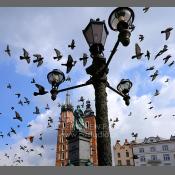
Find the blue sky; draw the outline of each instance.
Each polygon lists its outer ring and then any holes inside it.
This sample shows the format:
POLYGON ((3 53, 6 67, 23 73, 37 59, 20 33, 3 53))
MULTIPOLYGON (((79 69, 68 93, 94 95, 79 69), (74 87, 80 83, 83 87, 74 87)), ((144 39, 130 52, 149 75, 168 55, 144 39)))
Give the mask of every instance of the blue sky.
MULTIPOLYGON (((60 110, 57 106, 58 103, 64 103, 65 99, 65 93, 59 94, 56 101, 52 101, 49 94, 41 97, 35 97, 31 94, 37 89, 30 82, 34 76, 36 82, 46 87, 47 91, 51 88, 47 81, 47 73, 55 68, 59 68, 65 73, 65 67, 61 66, 67 59, 67 55, 71 54, 76 61, 85 53, 89 54, 89 49, 82 32, 91 18, 105 20, 109 33, 106 44, 104 53, 107 59, 117 39, 118 33, 111 31, 108 25, 108 17, 114 8, 105 7, 103 8, 85 8, 61 7, 59 8, 0 8, 0 87, 1 91, 0 96, 1 101, 0 112, 3 114, 0 117, 0 130, 4 133, 10 132, 10 127, 17 128, 17 135, 9 139, 9 137, 0 138, 0 154, 2 158, 6 151, 13 157, 14 152, 18 152, 25 160, 23 165, 54 165, 55 157, 55 151, 50 148, 55 148, 56 140, 56 132, 52 129, 46 129, 48 116, 54 117, 54 128, 57 128, 60 110), (44 64, 38 68, 32 62, 29 66, 25 61, 18 59, 23 52, 21 48, 25 48, 30 54, 33 60, 32 54, 41 53, 44 58, 44 64), (36 154, 43 151, 43 159, 36 158, 34 154, 26 157, 25 154, 19 151, 19 144, 26 144, 36 149, 36 154), (38 140, 34 141, 33 145, 25 141, 24 137, 32 134, 38 137, 40 133, 44 133, 44 137, 43 142, 47 148, 45 152, 39 148, 41 144, 38 140), (26 97, 31 100, 31 104, 27 107, 26 103, 22 108, 18 103, 19 99, 14 94, 20 92, 22 101, 26 97), (14 121, 15 112, 10 109, 13 106, 22 115, 24 120, 22 124, 18 121, 14 121), (63 59, 59 62, 53 60, 54 52, 54 48, 59 49, 63 55, 63 59), (75 38, 76 47, 73 51, 66 46, 75 38), (8 57, 4 51, 8 43, 12 51, 12 56, 8 57), (43 114, 37 116, 32 113, 38 105, 43 114), (51 110, 47 111, 44 109, 47 103, 51 106, 51 110), (5 87, 11 82, 12 88, 11 91, 5 87), (13 148, 11 151, 4 143, 9 143, 13 148), (30 122, 34 126, 29 129, 26 127, 30 122), (20 128, 16 127, 20 124, 20 128)), ((131 132, 139 132, 139 139, 146 137, 159 135, 162 137, 169 138, 171 134, 175 134, 174 129, 174 122, 175 118, 171 116, 175 111, 174 105, 175 95, 173 91, 175 84, 174 76, 175 72, 174 65, 170 68, 163 64, 163 58, 170 53, 172 56, 171 60, 175 59, 174 42, 175 35, 173 30, 169 39, 165 42, 165 36, 159 32, 168 27, 175 27, 172 21, 175 12, 174 8, 150 8, 147 13, 143 13, 142 8, 133 8, 135 15, 135 19, 134 24, 136 28, 132 33, 130 46, 124 47, 120 44, 117 52, 111 61, 108 79, 112 86, 116 87, 119 81, 123 78, 128 78, 133 82, 133 86, 131 90, 131 104, 128 108, 124 103, 121 97, 107 89, 108 96, 109 118, 115 118, 116 116, 120 119, 115 129, 111 129, 111 133, 112 145, 118 139, 123 140, 127 138, 131 140, 131 132), (140 46, 145 54, 147 49, 151 52, 151 58, 149 62, 143 55, 142 60, 130 59, 134 54, 136 41, 140 46), (152 83, 149 76, 155 71, 146 72, 145 69, 153 65, 158 69, 160 74, 156 80, 152 83), (154 61, 154 57, 163 46, 164 44, 168 45, 169 51, 154 61), (154 109, 150 112, 148 103, 152 98, 154 109), (153 118, 155 114, 163 113, 163 117, 157 120, 153 118), (160 90, 161 94, 157 97, 152 97, 156 89, 160 90), (144 41, 139 42, 138 35, 142 33, 145 37, 144 41), (171 78, 169 83, 164 83, 167 77, 171 78), (128 113, 132 111, 133 117, 128 117, 128 113), (149 120, 143 120, 145 116, 149 116, 149 120)), ((59 87, 62 88, 86 82, 89 78, 81 62, 78 62, 69 74, 72 78, 72 82, 65 82, 59 87)), ((84 95, 85 99, 90 99, 94 110, 94 91, 92 87, 86 87, 79 89, 70 91, 72 104, 76 106, 81 95, 84 95)), ((11 164, 10 160, 3 158, 0 165, 11 164)), ((90 58, 86 67, 91 64, 92 59, 90 58)))

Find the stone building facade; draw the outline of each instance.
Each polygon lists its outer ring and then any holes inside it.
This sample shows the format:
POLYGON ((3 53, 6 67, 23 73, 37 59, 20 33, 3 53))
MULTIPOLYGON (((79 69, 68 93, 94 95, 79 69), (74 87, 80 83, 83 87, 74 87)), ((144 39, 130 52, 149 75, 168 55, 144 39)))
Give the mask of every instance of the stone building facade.
POLYGON ((175 166, 175 136, 171 136, 170 139, 163 139, 157 136, 158 137, 153 137, 145 138, 144 141, 139 143, 133 144, 133 154, 137 155, 138 157, 139 158, 135 160, 135 166, 175 166))
POLYGON ((121 142, 118 140, 117 140, 115 145, 113 147, 114 154, 114 158, 115 166, 134 166, 133 155, 132 144, 127 141, 127 139, 125 139, 125 141, 123 145, 119 143, 121 142))

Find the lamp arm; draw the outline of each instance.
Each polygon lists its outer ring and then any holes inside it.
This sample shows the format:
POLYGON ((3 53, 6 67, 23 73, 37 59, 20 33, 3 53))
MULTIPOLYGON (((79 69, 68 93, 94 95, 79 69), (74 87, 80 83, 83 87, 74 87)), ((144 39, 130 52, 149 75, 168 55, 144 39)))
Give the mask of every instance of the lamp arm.
POLYGON ((58 93, 63 92, 69 90, 78 88, 90 85, 92 84, 91 79, 86 82, 86 83, 74 86, 73 86, 59 90, 58 89, 58 93))
POLYGON ((125 96, 118 91, 112 87, 111 87, 109 83, 107 83, 107 87, 113 91, 118 94, 124 98, 125 96))

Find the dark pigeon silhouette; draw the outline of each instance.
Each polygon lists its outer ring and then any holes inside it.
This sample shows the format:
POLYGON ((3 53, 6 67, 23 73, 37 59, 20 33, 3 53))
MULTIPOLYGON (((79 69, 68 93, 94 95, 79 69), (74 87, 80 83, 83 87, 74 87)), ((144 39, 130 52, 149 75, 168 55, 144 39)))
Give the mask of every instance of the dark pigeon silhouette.
POLYGON ((86 53, 84 53, 82 58, 78 59, 81 61, 83 61, 83 66, 86 66, 88 57, 86 53))
POLYGON ((72 49, 73 49, 77 46, 75 46, 75 41, 73 39, 70 45, 67 46, 70 47, 72 49))
POLYGON ((44 90, 46 89, 42 86, 38 84, 36 84, 34 85, 38 88, 39 92, 34 92, 33 95, 35 96, 40 95, 44 95, 48 93, 49 92, 44 90))
POLYGON ((161 33, 165 33, 165 38, 167 41, 170 36, 170 32, 174 29, 172 27, 168 27, 168 28, 162 31, 161 32, 161 33))
POLYGON ((23 48, 23 56, 20 56, 20 60, 26 60, 29 65, 30 61, 30 57, 28 52, 23 48))
POLYGON ((59 50, 54 48, 54 49, 56 53, 56 57, 52 57, 55 59, 57 59, 57 61, 62 60, 60 59, 64 56, 62 56, 60 51, 59 50))
POLYGON ((9 45, 7 45, 7 47, 5 51, 8 55, 9 56, 11 56, 11 51, 9 47, 9 45))
POLYGON ((42 65, 43 64, 43 60, 44 58, 39 54, 34 54, 33 56, 37 58, 34 60, 33 59, 33 63, 38 63, 37 66, 38 67, 42 65))

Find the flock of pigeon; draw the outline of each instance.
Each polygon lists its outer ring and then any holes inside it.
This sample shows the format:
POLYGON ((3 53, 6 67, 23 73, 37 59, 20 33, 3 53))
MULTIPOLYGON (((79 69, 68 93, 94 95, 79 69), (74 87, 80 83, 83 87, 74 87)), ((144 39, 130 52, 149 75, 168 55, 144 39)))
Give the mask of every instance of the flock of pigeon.
MULTIPOLYGON (((17 129, 21 126, 19 123, 16 128, 14 126, 10 128, 8 132, 6 133, 2 133, 4 132, 0 131, 0 136, 1 140, 5 137, 11 137, 12 134, 17 135, 18 133, 17 129)), ((7 152, 3 155, 8 159, 14 160, 12 165, 21 165, 24 161, 20 155, 19 157, 17 153, 14 153, 14 157, 10 157, 7 152)), ((38 90, 38 92, 34 92, 33 95, 36 96, 40 95, 44 95, 48 93, 42 85, 36 83, 35 79, 33 78, 30 83, 35 85, 38 90)), ((70 72, 72 68, 77 62, 78 61, 74 61, 71 55, 68 55, 68 58, 66 63, 60 65, 68 67, 67 68, 66 73, 70 72)), ((30 153, 30 152, 35 153, 37 157, 38 156, 42 157, 42 153, 37 151, 33 148, 29 148, 25 145, 20 145, 19 150, 24 151, 30 153)), ((21 98, 21 94, 19 93, 15 93, 15 96, 19 99, 18 104, 22 106, 26 105, 24 104, 30 105, 30 100, 26 97, 21 98)), ((40 54, 34 54, 33 57, 35 58, 32 63, 36 63, 38 67, 42 65, 44 61, 44 57, 40 54)), ((24 55, 20 56, 20 60, 25 60, 29 65, 31 62, 31 58, 28 52, 23 47, 23 54, 24 55)), ((22 125, 23 120, 23 118, 20 114, 20 113, 16 111, 14 106, 12 106, 11 109, 15 113, 13 119, 19 121, 22 125)), ((25 137, 26 141, 28 141, 32 144, 34 140, 38 139, 42 141, 42 135, 45 133, 41 133, 39 138, 36 137, 32 135, 25 137)), ((63 55, 61 53, 58 49, 54 48, 54 50, 56 54, 57 55, 53 57, 53 59, 58 61, 62 59, 63 55)), ((80 61, 83 61, 83 66, 86 66, 88 57, 86 53, 84 53, 82 58, 79 58, 80 61)), ((53 128, 52 123, 53 125, 53 119, 52 117, 48 117, 48 121, 47 128, 53 128)), ((9 57, 11 57, 11 50, 9 45, 8 44, 5 50, 9 57)), ((38 115, 40 114, 40 110, 38 106, 36 106, 34 111, 33 114, 38 115)), ((73 50, 76 46, 75 47, 75 42, 73 39, 70 45, 68 45, 68 48, 70 48, 73 50)), ((82 102, 81 107, 84 108, 84 102, 85 100, 82 95, 78 101, 78 102, 82 102)), ((65 80, 71 82, 71 77, 68 75, 65 80)), ((11 84, 9 83, 7 86, 8 89, 13 89, 11 84)), ((41 146, 40 146, 43 150, 46 146, 41 142, 41 146)), ((49 110, 50 108, 48 104, 47 104, 45 108, 45 110, 49 110)), ((29 123, 26 127, 28 128, 32 127, 32 124, 29 123)), ((9 146, 10 151, 13 148, 7 143, 4 145, 9 146)), ((61 107, 61 104, 58 104, 58 107, 61 107)), ((2 112, 1 114, 0 112, 0 116, 3 116, 2 112)), ((58 130, 57 128, 53 130, 58 130)), ((53 147, 52 150, 54 150, 53 147)))
MULTIPOLYGON (((138 43, 136 43, 135 46, 135 55, 132 56, 132 59, 141 59, 143 55, 144 56, 148 59, 148 62, 151 58, 151 53, 147 50, 146 54, 143 53, 138 43)), ((5 137, 11 137, 12 134, 17 135, 18 131, 17 131, 20 127, 21 125, 19 124, 15 127, 10 127, 8 132, 4 134, 1 130, 0 133, 0 139, 3 139, 5 137)), ((68 74, 76 64, 78 62, 73 59, 71 55, 68 55, 68 58, 66 63, 60 65, 65 66, 66 66, 66 73, 68 74)), ((9 153, 4 153, 4 156, 8 159, 14 160, 12 165, 21 165, 23 162, 23 158, 16 153, 11 157, 7 154, 9 153)), ((36 96, 40 95, 44 95, 48 93, 42 85, 36 83, 35 79, 33 78, 30 83, 35 85, 38 90, 38 92, 34 92, 33 95, 36 96)), ((42 142, 43 136, 44 133, 40 133, 39 137, 37 136, 32 135, 25 137, 26 141, 30 142, 32 144, 37 139, 41 141, 41 143, 40 147, 44 150, 45 146, 42 142)), ((20 145, 19 150, 22 151, 30 153, 32 152, 36 152, 36 156, 38 156, 43 157, 42 153, 35 149, 30 147, 30 148, 25 145, 20 145)), ((37 64, 37 67, 39 67, 43 64, 44 60, 44 57, 40 54, 34 54, 33 56, 34 58, 33 63, 37 64)), ((19 93, 15 93, 15 94, 19 100, 18 104, 22 106, 26 104, 26 105, 30 105, 30 100, 26 97, 21 98, 21 94, 19 93)), ((28 52, 23 47, 23 54, 24 55, 20 56, 20 60, 25 60, 29 65, 31 62, 31 58, 28 52)), ((23 120, 23 118, 20 114, 20 113, 16 111, 14 105, 13 107, 12 105, 11 110, 15 112, 14 115, 13 119, 18 121, 18 122, 22 124, 23 120)), ((173 29, 174 28, 170 27, 160 32, 165 35, 165 39, 168 40, 170 36, 170 34, 173 29)), ((168 51, 168 46, 164 45, 162 49, 156 54, 154 60, 155 60, 167 51, 168 51)), ((168 64, 169 67, 173 66, 174 62, 174 60, 168 63, 168 62, 171 57, 170 53, 168 55, 163 58, 164 64, 168 64)), ((59 61, 61 60, 63 56, 59 50, 55 48, 54 49, 56 56, 53 57, 53 59, 59 61)), ((88 58, 88 54, 84 53, 82 58, 79 58, 80 61, 83 61, 83 66, 86 66, 88 58)), ((53 128, 52 123, 53 125, 53 119, 52 117, 48 117, 48 118, 47 128, 52 128, 55 130, 59 130, 53 128)), ((111 124, 111 128, 115 128, 117 122, 119 122, 119 120, 117 116, 114 121, 111 117, 110 120, 111 124)), ((157 71, 156 69, 154 73, 150 75, 151 81, 154 81, 159 74, 159 73, 158 69, 157 71)), ((75 47, 75 42, 76 41, 72 40, 71 44, 68 45, 68 49, 69 48, 73 50, 76 46, 75 47)), ((5 50, 5 51, 11 58, 11 50, 8 44, 5 50)), ((33 110, 33 114, 38 115, 40 114, 40 110, 38 106, 36 106, 34 112, 33 110)), ((85 100, 82 95, 78 101, 78 102, 82 102, 81 107, 84 108, 84 102, 85 100)), ((156 68, 155 67, 154 65, 146 69, 146 71, 152 71, 156 68)), ((140 34, 139 37, 139 41, 142 42, 144 41, 144 35, 140 34)), ((135 139, 138 137, 138 133, 136 133, 132 132, 131 134, 135 139)), ((160 94, 158 90, 156 89, 154 96, 158 96, 160 94)), ((71 78, 69 75, 66 77, 66 81, 70 81, 71 83, 71 78)), ((145 14, 149 9, 149 7, 146 7, 143 10, 145 14)), ((49 110, 50 108, 48 104, 46 104, 45 110, 49 110)), ((157 114, 159 115, 154 116, 154 118, 158 118, 162 116, 162 114, 157 114)), ((12 87, 10 83, 7 86, 8 89, 12 89, 12 87)), ((32 124, 29 123, 26 127, 28 128, 32 127, 32 124)), ((13 148, 7 143, 4 144, 11 149, 13 148)), ((132 32, 135 28, 135 27, 134 24, 131 28, 132 32)), ((154 106, 150 106, 149 108, 150 110, 154 108, 154 106)), ((128 115, 128 116, 132 116, 132 112, 131 111, 128 115)), ((148 104, 150 105, 152 104, 151 100, 148 104)), ((61 104, 58 104, 58 107, 61 107, 61 104)), ((165 82, 169 82, 168 78, 165 82)), ((0 113, 0 117, 4 114, 0 113)), ((148 118, 144 118, 145 120, 148 118)), ((53 147, 52 150, 54 150, 53 147)))
MULTIPOLYGON (((132 56, 131 59, 135 59, 135 58, 139 60, 144 56, 146 57, 148 61, 151 59, 151 54, 149 50, 147 50, 145 54, 141 51, 141 48, 137 42, 135 45, 135 55, 132 56)), ((151 81, 154 81, 157 77, 159 74, 159 70, 156 70, 154 65, 152 66, 147 68, 146 71, 152 71, 155 70, 154 72, 150 75, 151 81)), ((168 67, 172 67, 174 65, 175 61, 173 60, 170 61, 170 58, 173 57, 169 54, 168 54, 161 59, 165 62, 163 63, 168 65, 168 67)), ((168 45, 164 45, 162 49, 155 54, 154 60, 158 59, 158 58, 168 51, 168 45)), ((165 34, 165 40, 168 40, 170 36, 171 32, 173 29, 173 27, 169 27, 164 30, 160 31, 161 34, 165 34)), ((109 121, 111 122, 111 128, 115 128, 117 122, 119 122, 118 116, 113 122, 112 117, 109 121)), ((141 34, 138 36, 139 42, 143 42, 144 40, 144 36, 145 35, 141 34)), ((156 89, 153 95, 153 97, 160 95, 160 93, 158 89, 156 89)), ((136 141, 137 136, 138 138, 138 133, 131 132, 131 136, 134 137, 136 141)), ((152 117, 155 118, 153 119, 159 118, 163 116, 162 114, 158 114, 152 117)), ((146 8, 143 8, 144 13, 146 13, 149 9, 149 7, 144 7, 146 8)), ((151 110, 155 107, 153 105, 148 108, 150 110, 151 110)), ((169 82, 169 78, 168 78, 163 82, 167 83, 169 82)), ((135 28, 134 24, 132 27, 131 25, 131 27, 132 32, 135 28)), ((132 116, 132 112, 131 111, 128 115, 128 116, 132 116)), ((151 105, 152 103, 152 101, 148 102, 148 105, 151 105)), ((145 117, 144 120, 147 120, 148 118, 149 117, 145 117)), ((175 114, 172 114, 173 118, 175 115, 175 114)))

